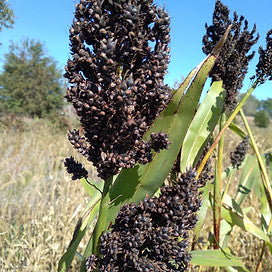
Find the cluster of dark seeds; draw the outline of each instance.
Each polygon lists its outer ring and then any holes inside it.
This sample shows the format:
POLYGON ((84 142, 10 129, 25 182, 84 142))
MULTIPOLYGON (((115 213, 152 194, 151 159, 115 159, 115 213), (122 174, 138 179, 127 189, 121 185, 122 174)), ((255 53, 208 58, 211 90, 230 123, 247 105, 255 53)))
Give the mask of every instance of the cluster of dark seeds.
POLYGON ((259 61, 257 65, 256 73, 257 77, 262 84, 264 82, 267 77, 268 80, 272 80, 272 29, 267 32, 266 41, 266 47, 265 51, 262 47, 259 48, 259 52, 260 56, 259 61))
POLYGON ((224 34, 230 24, 232 24, 231 31, 226 42, 225 43, 213 68, 210 75, 213 81, 222 80, 224 89, 226 90, 226 96, 224 106, 228 113, 232 112, 236 106, 238 101, 237 98, 238 90, 242 88, 243 84, 243 81, 248 69, 248 63, 253 57, 255 52, 248 54, 249 51, 253 45, 257 42, 259 35, 255 36, 256 28, 255 24, 251 31, 248 30, 248 22, 241 15, 239 19, 238 16, 235 12, 233 20, 229 19, 229 9, 220 2, 222 1, 216 0, 215 9, 213 15, 213 24, 210 26, 205 25, 206 33, 203 38, 203 52, 207 54, 211 53, 216 44, 224 34))
POLYGON ((88 175, 88 174, 87 170, 83 167, 81 163, 75 161, 73 157, 71 156, 70 158, 66 158, 64 164, 68 173, 71 174, 72 174, 72 180, 81 179, 83 177, 87 177, 88 175))
POLYGON ((245 158, 246 153, 247 153, 249 142, 249 136, 246 136, 240 144, 235 148, 234 152, 231 152, 230 157, 231 162, 232 166, 237 168, 238 169, 240 165, 241 165, 245 158))
MULTIPOLYGON (((125 204, 120 210, 111 231, 103 234, 100 241, 100 250, 101 258, 97 269, 101 272, 137 271, 141 272, 174 271, 188 271, 189 262, 191 257, 188 251, 189 236, 188 231, 194 228, 197 221, 197 217, 196 213, 200 207, 201 203, 198 190, 201 185, 196 179, 196 171, 189 170, 181 176, 173 186, 166 186, 161 189, 161 193, 159 197, 147 198, 136 205, 135 203, 125 204)), ((95 263, 90 264, 90 260, 94 260, 95 256, 91 256, 88 260, 87 268, 95 266, 95 263)))
MULTIPOLYGON (((170 18, 168 14, 163 8, 155 6, 152 0, 82 0, 76 6, 74 22, 70 30, 70 41, 72 56, 65 68, 66 72, 64 76, 68 79, 70 86, 67 90, 66 98, 74 107, 84 130, 84 135, 80 135, 76 130, 70 132, 69 138, 71 142, 97 169, 100 177, 105 179, 117 173, 120 167, 133 167, 136 162, 144 163, 150 161, 149 143, 145 143, 141 140, 143 135, 159 113, 168 102, 171 96, 170 88, 164 85, 163 82, 169 60, 169 28, 170 18)), ((158 133, 156 140, 151 140, 155 149, 165 148, 167 139, 164 134, 158 133)))

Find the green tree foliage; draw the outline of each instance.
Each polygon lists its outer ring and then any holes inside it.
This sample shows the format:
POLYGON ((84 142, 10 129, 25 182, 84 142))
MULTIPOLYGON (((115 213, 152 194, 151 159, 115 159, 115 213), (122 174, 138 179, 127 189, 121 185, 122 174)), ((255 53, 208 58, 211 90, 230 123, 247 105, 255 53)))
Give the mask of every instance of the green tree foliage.
POLYGON ((42 117, 49 113, 62 107, 63 103, 63 88, 61 80, 61 73, 57 68, 56 63, 52 58, 45 56, 44 48, 41 43, 26 39, 19 46, 11 43, 9 52, 5 56, 5 60, 2 74, 0 76, 0 103, 7 111, 11 112, 27 114, 28 115, 42 117))
POLYGON ((261 101, 259 107, 260 110, 264 110, 268 112, 271 118, 272 118, 272 98, 267 98, 269 99, 263 100, 261 101))
MULTIPOLYGON (((246 103, 243 108, 244 114, 248 116, 255 116, 255 115, 257 112, 257 110, 260 104, 260 102, 255 96, 251 95, 248 99, 246 103)), ((245 94, 241 94, 240 97, 240 101, 244 96, 245 94)))
POLYGON ((270 122, 270 117, 268 112, 263 110, 262 110, 258 112, 257 112, 254 117, 254 121, 257 126, 260 127, 266 127, 264 128, 268 127, 268 126, 270 122))
POLYGON ((14 15, 13 10, 10 9, 8 4, 7 1, 8 0, 0 0, 0 31, 2 31, 3 27, 10 28, 14 23, 14 15))

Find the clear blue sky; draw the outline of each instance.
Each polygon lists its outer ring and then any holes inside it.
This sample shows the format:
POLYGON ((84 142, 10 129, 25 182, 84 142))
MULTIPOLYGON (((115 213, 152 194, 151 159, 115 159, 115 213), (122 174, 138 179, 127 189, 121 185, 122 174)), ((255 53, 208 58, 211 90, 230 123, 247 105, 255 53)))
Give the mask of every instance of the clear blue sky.
MULTIPOLYGON (((0 41, 2 44, 0 47, 0 70, 3 63, 3 54, 8 52, 8 46, 10 41, 19 42, 25 38, 32 38, 44 43, 48 54, 58 62, 60 68, 63 68, 69 56, 69 29, 73 18, 74 6, 77 0, 9 0, 10 7, 13 9, 17 18, 13 29, 4 29, 0 34, 0 41)), ((199 63, 205 56, 202 52, 202 37, 205 32, 204 23, 212 24, 211 23, 215 0, 196 0, 192 1, 174 0, 155 0, 154 2, 161 6, 165 5, 171 17, 171 58, 167 76, 164 81, 172 87, 175 81, 179 81, 189 73, 191 69, 199 63)), ((249 22, 250 28, 256 23, 257 29, 261 36, 257 45, 253 48, 256 52, 260 44, 265 45, 265 34, 272 26, 272 0, 222 0, 222 2, 230 8, 231 12, 237 11, 238 15, 244 15, 249 22)), ((253 94, 260 99, 272 98, 272 82, 270 81, 255 90, 253 94)), ((244 82, 243 93, 249 86, 249 77, 254 74, 256 64, 258 60, 258 53, 253 62, 252 60, 247 78, 244 82)))

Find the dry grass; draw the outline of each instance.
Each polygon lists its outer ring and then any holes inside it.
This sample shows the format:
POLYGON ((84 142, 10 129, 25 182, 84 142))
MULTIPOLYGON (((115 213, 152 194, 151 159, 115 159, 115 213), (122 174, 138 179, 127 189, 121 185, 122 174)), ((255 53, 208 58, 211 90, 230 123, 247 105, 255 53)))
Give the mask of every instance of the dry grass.
MULTIPOLYGON (((82 210, 88 199, 79 183, 73 182, 64 170, 64 159, 71 155, 78 156, 67 140, 66 132, 56 132, 43 120, 37 122, 33 120, 25 120, 15 129, 8 129, 2 128, 0 134, 1 139, 0 191, 0 271, 56 271, 58 262, 69 243, 79 214, 82 210)), ((72 271, 76 271, 77 263, 75 263, 72 271)))
MULTIPOLYGON (((0 271, 56 271, 58 262, 70 242, 77 219, 88 199, 79 183, 72 181, 64 169, 64 158, 73 155, 80 161, 84 160, 73 149, 69 143, 65 131, 56 131, 45 121, 24 120, 18 121, 8 128, 0 125, 0 150, 1 154, 0 177, 0 271)), ((261 245, 259 240, 235 227, 229 242, 231 246, 239 256, 244 258, 249 268, 255 267, 258 254, 261 245)), ((272 152, 271 136, 272 132, 272 123, 268 129, 253 128, 258 143, 262 152, 272 152)), ((227 157, 224 166, 229 166, 228 154, 241 139, 229 133, 227 137, 225 153, 227 157)), ((251 219, 258 223, 260 219, 259 207, 254 193, 245 204, 254 206, 255 213, 251 219)), ((262 271, 269 271, 272 266, 271 257, 267 257, 262 271)), ((238 177, 236 177, 230 189, 230 194, 236 190, 238 177)), ((70 271, 78 271, 79 262, 75 260, 70 271)), ((90 167, 89 171, 94 179, 96 175, 90 167)))

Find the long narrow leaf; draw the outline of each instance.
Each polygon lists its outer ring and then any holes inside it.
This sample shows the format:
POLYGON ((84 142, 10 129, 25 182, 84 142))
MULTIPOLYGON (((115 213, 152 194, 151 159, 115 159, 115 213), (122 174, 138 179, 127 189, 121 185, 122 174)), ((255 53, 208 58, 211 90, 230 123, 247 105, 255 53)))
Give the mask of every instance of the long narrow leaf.
POLYGON ((186 93, 181 100, 172 120, 168 125, 168 129, 163 131, 167 133, 169 136, 170 145, 169 150, 164 150, 159 153, 155 153, 151 162, 143 166, 142 165, 138 165, 132 169, 122 171, 116 181, 112 188, 111 194, 111 198, 113 202, 109 214, 108 223, 113 221, 122 204, 129 202, 137 202, 142 199, 147 195, 152 196, 162 184, 167 176, 177 156, 186 133, 194 115, 204 84, 211 69, 217 57, 210 55, 203 63, 197 74, 191 83, 186 93))
POLYGON ((225 95, 225 91, 222 87, 222 82, 220 81, 218 82, 214 82, 211 87, 200 106, 189 128, 185 138, 182 146, 181 157, 181 161, 180 168, 183 173, 186 169, 186 167, 192 166, 197 159, 204 147, 207 140, 214 129, 217 123, 223 107, 223 103, 225 95))
POLYGON ((195 265, 207 266, 214 267, 221 267, 236 266, 244 268, 244 265, 241 259, 231 254, 229 250, 225 250, 224 252, 221 250, 205 250, 200 251, 191 251, 190 253, 192 256, 191 263, 195 265))
POLYGON ((259 175, 259 171, 258 162, 256 156, 248 156, 245 162, 242 173, 240 179, 236 195, 234 198, 238 205, 241 205, 246 195, 248 195, 251 191, 254 184, 259 182, 258 179, 259 175))
POLYGON ((80 181, 85 190, 91 198, 96 194, 101 194, 101 191, 103 187, 104 182, 103 181, 97 182, 93 181, 89 181, 89 180, 85 178, 81 178, 80 181))
POLYGON ((202 204, 199 211, 198 212, 198 221, 194 231, 195 233, 195 240, 197 241, 199 237, 201 231, 206 219, 208 207, 209 207, 209 195, 210 187, 211 187, 209 182, 207 182, 207 183, 203 189, 202 190, 203 194, 202 195, 202 204))
POLYGON ((97 197, 92 199, 88 204, 88 205, 87 209, 79 220, 74 232, 73 238, 67 250, 60 260, 58 266, 58 272, 68 272, 73 259, 76 253, 79 244, 90 226, 94 221, 99 211, 100 197, 98 194, 97 197))
POLYGON ((242 138, 243 138, 247 135, 245 131, 236 124, 232 122, 229 126, 229 129, 233 131, 235 133, 242 138))
POLYGON ((270 242, 270 238, 248 218, 245 216, 240 216, 228 209, 226 209, 223 205, 222 210, 222 218, 226 219, 225 220, 233 225, 239 226, 242 229, 248 232, 249 232, 256 237, 265 241, 266 241, 270 248, 272 245, 270 242))
MULTIPOLYGON (((257 196, 260 202, 261 206, 261 214, 262 218, 261 219, 262 225, 264 230, 267 230, 270 223, 271 217, 271 210, 270 210, 268 201, 267 197, 263 183, 259 182, 255 182, 257 183, 254 183, 254 189, 257 196)), ((266 159, 266 163, 268 167, 269 167, 271 163, 269 158, 266 157, 270 155, 266 155, 262 157, 264 158, 262 159, 266 159)))
POLYGON ((152 132, 158 132, 167 130, 169 126, 169 124, 172 120, 174 118, 174 114, 177 109, 182 97, 184 93, 187 89, 190 83, 196 74, 198 70, 197 68, 194 68, 184 80, 177 90, 176 90, 167 106, 159 115, 154 121, 153 123, 146 133, 144 134, 143 139, 144 140, 148 141, 152 132))

